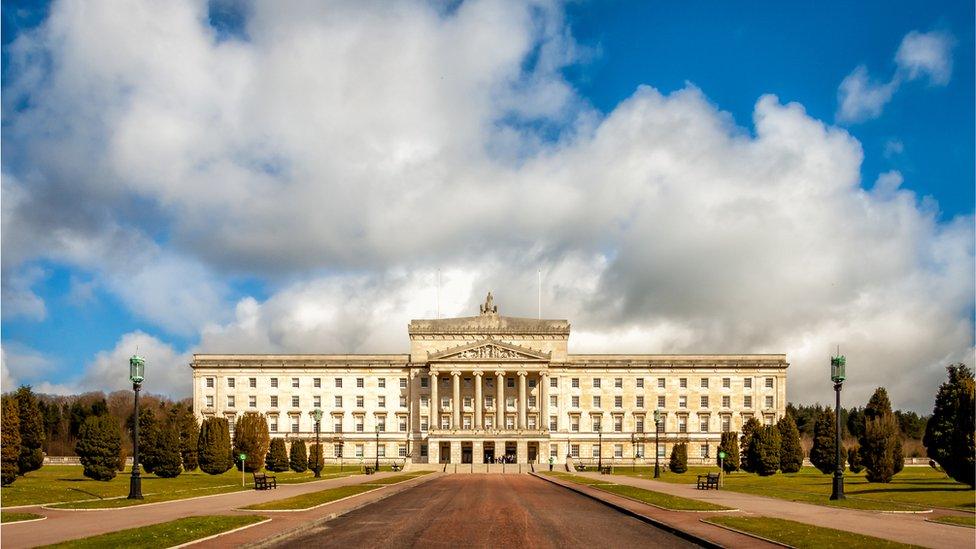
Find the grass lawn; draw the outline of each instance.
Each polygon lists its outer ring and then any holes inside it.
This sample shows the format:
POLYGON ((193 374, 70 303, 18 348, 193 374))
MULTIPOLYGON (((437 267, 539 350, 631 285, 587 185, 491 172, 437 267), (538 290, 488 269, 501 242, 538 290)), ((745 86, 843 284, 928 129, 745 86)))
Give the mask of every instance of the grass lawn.
POLYGON ((671 510, 686 511, 716 511, 729 510, 729 508, 711 503, 680 497, 631 486, 611 483, 606 480, 574 475, 568 473, 546 472, 545 474, 569 481, 590 486, 603 491, 627 497, 671 510))
MULTIPOLYGON (((0 488, 0 501, 4 507, 59 502, 78 502, 82 500, 93 500, 97 501, 75 504, 74 508, 93 508, 114 507, 184 498, 253 488, 250 472, 245 475, 246 487, 241 488, 241 473, 234 469, 220 475, 209 475, 198 470, 183 473, 173 479, 166 479, 147 474, 142 475, 142 490, 146 500, 128 500, 123 497, 128 495, 130 476, 128 471, 107 482, 97 481, 83 477, 82 466, 49 465, 17 479, 13 484, 0 488)), ((295 483, 315 480, 312 472, 298 473, 290 472, 275 473, 279 483, 295 483)), ((337 467, 329 467, 323 470, 322 476, 355 474, 359 470, 347 468, 340 474, 337 467)))
POLYGON ((117 547, 154 549, 158 547, 170 547, 263 521, 267 517, 251 515, 239 515, 237 516, 206 516, 190 517, 162 523, 119 531, 46 546, 50 548, 90 548, 117 547))
MULTIPOLYGON (((787 474, 780 473, 767 477, 741 472, 725 475, 723 489, 790 500, 824 505, 873 510, 920 510, 934 507, 945 507, 973 511, 976 507, 976 492, 964 484, 958 483, 929 467, 906 467, 887 484, 869 483, 863 474, 845 473, 845 488, 846 500, 832 501, 828 499, 831 492, 831 475, 825 475, 812 467, 805 467, 799 473, 787 474)), ((717 471, 718 467, 689 467, 688 473, 680 474, 662 471, 660 480, 675 483, 695 483, 697 475, 717 471)), ((653 468, 636 468, 616 467, 613 474, 653 478, 653 468)))
POLYGON ((706 522, 717 524, 747 532, 801 549, 818 549, 826 547, 842 547, 846 549, 903 548, 917 547, 873 537, 781 519, 764 517, 714 516, 707 518, 706 522))
POLYGON ((967 526, 971 528, 976 528, 976 514, 971 516, 946 516, 930 519, 932 522, 936 522, 962 526, 967 526))
POLYGON ((32 513, 18 512, 0 512, 0 523, 6 523, 23 521, 43 518, 42 515, 32 513))
POLYGON ((255 510, 299 510, 306 509, 355 495, 378 489, 379 487, 409 480, 428 473, 427 471, 393 476, 387 478, 368 481, 357 484, 332 488, 279 500, 248 506, 244 509, 255 510))

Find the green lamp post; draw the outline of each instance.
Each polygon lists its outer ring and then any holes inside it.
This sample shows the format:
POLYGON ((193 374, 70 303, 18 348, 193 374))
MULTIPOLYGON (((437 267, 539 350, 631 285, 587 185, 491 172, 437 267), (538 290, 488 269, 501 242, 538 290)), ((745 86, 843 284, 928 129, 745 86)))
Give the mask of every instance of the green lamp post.
POLYGON ((836 399, 835 414, 836 418, 835 441, 835 459, 836 467, 832 481, 832 492, 829 500, 841 500, 846 499, 844 492, 844 488, 843 465, 841 459, 841 428, 840 397, 842 385, 846 378, 846 358, 838 352, 838 356, 831 357, 831 379, 833 382, 836 395, 836 399))
POLYGON ((139 467, 139 396, 142 382, 144 381, 145 365, 145 359, 137 355, 133 355, 129 360, 129 379, 133 383, 134 397, 133 447, 133 461, 130 480, 130 491, 127 499, 143 499, 141 488, 141 479, 139 467))
POLYGON ((324 453, 321 448, 320 441, 320 422, 323 416, 323 412, 320 408, 316 408, 310 413, 315 423, 316 447, 316 454, 314 473, 314 477, 319 478, 323 465, 322 460, 323 462, 324 453))

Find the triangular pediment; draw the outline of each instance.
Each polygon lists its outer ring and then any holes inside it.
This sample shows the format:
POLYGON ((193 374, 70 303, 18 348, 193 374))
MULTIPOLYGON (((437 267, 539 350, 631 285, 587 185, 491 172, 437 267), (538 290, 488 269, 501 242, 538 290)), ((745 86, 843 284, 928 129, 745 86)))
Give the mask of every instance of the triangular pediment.
POLYGON ((505 342, 491 339, 477 341, 472 343, 448 349, 429 355, 429 361, 456 362, 462 361, 483 362, 487 361, 498 362, 510 361, 515 362, 546 362, 550 360, 550 354, 505 342))

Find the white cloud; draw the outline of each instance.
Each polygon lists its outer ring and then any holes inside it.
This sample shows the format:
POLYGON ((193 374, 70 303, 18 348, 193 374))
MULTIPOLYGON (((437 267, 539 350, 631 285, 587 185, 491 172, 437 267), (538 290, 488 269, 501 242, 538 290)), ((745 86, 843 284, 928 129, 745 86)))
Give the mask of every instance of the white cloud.
MULTIPOLYGON (((644 86, 604 116, 589 108, 559 73, 578 55, 558 8, 545 3, 469 2, 446 14, 421 4, 290 5, 292 11, 257 3, 247 25, 248 41, 216 40, 200 4, 147 3, 126 17, 99 2, 83 8, 68 2, 54 5, 50 21, 11 47, 12 67, 25 66, 38 54, 55 60, 42 88, 32 72, 7 84, 4 100, 32 105, 7 117, 5 158, 22 158, 32 169, 18 177, 10 205, 4 188, 4 269, 43 256, 76 265, 140 316, 175 333, 201 334, 199 349, 216 352, 406 352, 408 319, 436 315, 436 268, 443 268, 442 314, 470 315, 488 288, 494 291, 503 314, 536 315, 536 268, 545 271, 544 316, 570 319, 574 327, 573 352, 786 352, 791 359, 790 398, 802 402, 824 399, 823 362, 838 342, 852 359, 851 401, 865 400, 872 385, 890 383, 896 406, 929 406, 946 359, 972 356, 973 251, 972 216, 941 224, 930 206, 902 187, 899 173, 885 174, 869 192, 860 187, 861 146, 850 134, 810 117, 801 106, 767 95, 756 102, 752 128, 743 128, 692 85, 668 95, 644 86), (271 295, 227 304, 229 279, 237 275, 261 278, 271 295)), ((180 352, 141 333, 151 363, 160 363, 160 386, 178 392, 190 378, 180 352)), ((116 387, 132 343, 126 338, 94 359, 80 385, 116 387)), ((891 97, 862 70, 850 94, 850 114, 873 115, 891 97)))
POLYGON ((3 296, 2 315, 4 319, 20 317, 36 321, 43 321, 47 315, 47 309, 44 300, 32 288, 48 277, 44 269, 36 266, 28 266, 3 277, 1 292, 3 296))
POLYGON ((896 78, 887 83, 871 82, 866 66, 860 65, 842 81, 838 90, 839 109, 837 116, 840 121, 859 121, 879 117, 884 107, 891 99, 900 84, 900 80, 896 78))
POLYGON ((99 352, 85 367, 83 374, 74 384, 79 388, 86 391, 101 390, 107 392, 131 388, 131 383, 128 379, 129 371, 129 359, 133 354, 138 354, 146 359, 144 390, 154 393, 168 394, 177 397, 190 396, 192 373, 189 367, 192 356, 188 353, 181 353, 168 344, 140 331, 134 331, 122 336, 113 349, 99 352))
POLYGON ((904 152, 904 146, 903 142, 897 139, 890 139, 885 142, 884 150, 883 153, 885 158, 891 158, 904 152))
POLYGON ((946 32, 935 31, 926 33, 912 31, 903 38, 895 57, 899 69, 906 72, 908 79, 927 77, 933 85, 947 85, 950 79, 952 70, 952 61, 951 50, 954 43, 954 38, 946 32))

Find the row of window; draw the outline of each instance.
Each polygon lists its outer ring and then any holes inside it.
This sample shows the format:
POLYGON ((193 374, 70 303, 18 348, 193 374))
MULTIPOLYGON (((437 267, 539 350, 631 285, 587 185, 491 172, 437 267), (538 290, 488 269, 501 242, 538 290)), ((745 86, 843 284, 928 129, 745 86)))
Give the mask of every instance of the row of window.
MULTIPOLYGON (((206 388, 214 388, 216 383, 216 377, 204 377, 204 383, 206 388)), ((233 377, 226 377, 227 388, 237 388, 237 378, 233 377)), ((291 387, 296 388, 301 388, 301 378, 297 377, 291 377, 291 387)), ((380 377, 376 378, 378 388, 387 388, 387 378, 380 377)), ((274 389, 279 387, 279 377, 271 377, 269 380, 269 386, 274 389)), ((355 380, 355 387, 360 388, 365 388, 365 378, 358 376, 355 380)), ((312 386, 317 389, 322 387, 322 377, 316 377, 312 379, 312 386)), ((250 388, 257 388, 257 377, 247 378, 247 386, 250 388)), ((334 386, 337 388, 343 388, 343 378, 337 376, 334 380, 334 386)), ((407 389, 407 378, 401 377, 399 380, 399 389, 407 389)))
MULTIPOLYGON (((216 383, 216 377, 204 377, 205 388, 214 388, 216 383)), ((227 387, 234 389, 237 385, 237 377, 226 377, 227 387)), ((292 388, 301 388, 301 378, 293 376, 290 380, 292 388)), ((602 388, 602 378, 591 378, 591 388, 602 388)), ((248 377, 246 383, 249 388, 257 388, 257 377, 248 377)), ((358 376, 355 380, 355 388, 365 388, 365 378, 358 376)), ((380 377, 376 379, 378 388, 387 388, 387 378, 380 377)), ((722 388, 731 388, 731 377, 722 377, 721 382, 722 388)), ((774 388, 774 377, 764 377, 765 388, 774 388)), ((709 388, 710 378, 704 377, 699 379, 700 388, 709 388)), ((315 388, 322 388, 322 377, 314 377, 311 384, 315 388)), ((279 377, 270 377, 269 382, 271 388, 279 388, 279 377)), ((622 388, 624 378, 613 378, 613 388, 622 388)), ((679 388, 688 388, 688 377, 678 378, 679 388)), ((645 378, 635 378, 635 388, 645 388, 645 378)), ((399 389, 407 389, 408 379, 402 376, 399 380, 399 389)), ((343 388, 343 377, 337 377, 333 380, 335 388, 343 388)), ((580 378, 570 378, 571 388, 580 388, 580 378)), ((550 387, 559 388, 559 377, 550 377, 550 387)), ((656 380, 658 388, 666 388, 666 378, 661 377, 656 380)), ((748 377, 742 379, 745 388, 752 388, 752 378, 748 377)), ((515 387, 515 378, 509 376, 506 380, 506 385, 511 388, 515 387)), ((429 380, 425 377, 421 377, 421 387, 429 387, 429 380)), ((527 385, 533 389, 536 385, 536 379, 530 378, 527 385)), ((489 377, 485 380, 489 388, 493 386, 493 379, 489 377)), ((451 383, 450 378, 442 378, 442 383, 451 383)), ((465 384, 470 386, 471 378, 464 378, 465 384)))
MULTIPOLYGON (((301 408, 301 397, 297 395, 291 395, 291 408, 301 408)), ((226 400, 228 408, 236 408, 237 399, 235 395, 227 395, 226 400)), ((379 408, 385 408, 387 404, 386 396, 381 395, 376 398, 376 406, 379 408)), ((322 408, 322 397, 317 395, 312 397, 312 408, 322 408)), ((248 408, 257 408, 257 395, 248 395, 248 408)), ((279 399, 278 395, 270 395, 270 408, 279 408, 279 399)), ((360 395, 355 397, 357 408, 365 408, 365 397, 360 395)), ((214 408, 214 395, 207 395, 205 399, 206 408, 214 408)), ((334 396, 334 404, 336 408, 343 408, 343 396, 337 396, 334 396)), ((402 394, 399 398, 399 408, 407 408, 407 397, 402 394)))
MULTIPOLYGON (((569 453, 572 458, 589 457, 595 459, 600 458, 601 449, 600 444, 594 444, 590 445, 590 449, 589 456, 581 456, 581 444, 574 443, 569 445, 569 453)), ((711 458, 711 445, 707 443, 703 443, 699 445, 699 458, 711 458)), ((647 457, 643 443, 636 443, 633 445, 634 453, 633 457, 639 458, 647 457)), ((613 444, 613 458, 624 458, 624 444, 613 444)), ((657 446, 658 457, 663 459, 668 456, 668 449, 665 443, 657 446)), ((556 445, 550 446, 550 456, 554 458, 558 458, 556 445)))

